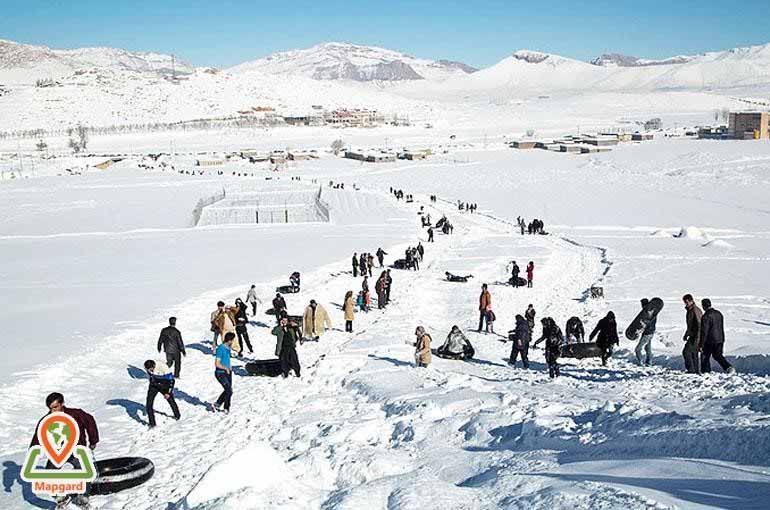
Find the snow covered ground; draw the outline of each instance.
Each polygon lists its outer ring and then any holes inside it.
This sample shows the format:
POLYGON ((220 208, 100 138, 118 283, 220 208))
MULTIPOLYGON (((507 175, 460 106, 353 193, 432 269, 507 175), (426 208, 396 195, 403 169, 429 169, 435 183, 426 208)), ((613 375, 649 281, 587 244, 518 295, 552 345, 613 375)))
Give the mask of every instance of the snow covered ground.
MULTIPOLYGON (((156 462, 156 475, 142 489, 93 499, 95 509, 375 508, 530 509, 762 509, 770 495, 770 400, 770 299, 768 295, 770 148, 767 143, 668 140, 620 146, 611 153, 587 156, 516 151, 491 143, 416 162, 368 165, 327 157, 290 167, 278 183, 258 177, 197 176, 141 171, 128 164, 113 171, 69 177, 49 177, 2 182, 0 257, 4 296, 11 297, 1 311, 7 334, 0 418, 4 463, 2 509, 51 508, 18 482, 18 469, 47 392, 63 389, 69 403, 95 413, 103 436, 96 458, 143 454, 156 462), (528 303, 563 326, 570 316, 579 315, 590 329, 607 310, 615 310, 621 328, 636 314, 640 297, 662 296, 666 305, 659 319, 653 368, 637 367, 626 339, 608 369, 591 360, 566 363, 561 379, 549 382, 539 350, 532 353, 533 370, 512 369, 505 363, 510 347, 500 335, 468 334, 478 354, 471 363, 436 359, 426 371, 413 368, 411 340, 417 324, 425 325, 438 345, 454 323, 469 332, 476 327, 480 283, 490 282, 499 333, 504 335, 528 303), (316 343, 301 346, 302 379, 275 380, 249 377, 237 361, 233 410, 228 416, 210 413, 205 403, 216 399, 207 318, 217 299, 233 300, 255 282, 265 301, 295 268, 303 272, 303 292, 288 297, 290 311, 299 313, 312 297, 328 308, 336 327, 316 343), (311 180, 345 182, 345 190, 324 190, 332 212, 331 224, 190 228, 194 203, 224 187, 309 187, 311 180), (423 203, 434 220, 446 213, 456 227, 453 236, 437 235, 419 272, 394 271, 394 303, 385 310, 357 314, 352 335, 342 332, 340 304, 345 291, 361 288, 349 272, 349 254, 384 247, 390 261, 424 236, 415 213, 423 203), (727 352, 740 374, 683 375, 679 355, 684 322, 681 294, 710 297, 726 317, 727 352), (146 383, 140 366, 153 354, 158 332, 170 314, 176 315, 189 349, 176 391, 183 417, 179 424, 161 414, 157 429, 147 432, 143 406, 146 383), (503 285, 510 260, 536 262, 535 288, 518 290, 503 285), (549 236, 520 236, 512 224, 517 216, 544 218, 549 236), (391 186, 416 195, 416 204, 398 203, 387 194, 391 186), (452 284, 443 280, 444 271, 474 274, 470 284, 452 284), (479 214, 459 214, 454 203, 457 199, 479 203, 479 214), (597 282, 605 287, 606 300, 586 299, 586 290, 597 282), (427 194, 437 194, 440 202, 430 207, 427 194)), ((249 328, 259 359, 272 356, 271 320, 260 311, 249 328)))

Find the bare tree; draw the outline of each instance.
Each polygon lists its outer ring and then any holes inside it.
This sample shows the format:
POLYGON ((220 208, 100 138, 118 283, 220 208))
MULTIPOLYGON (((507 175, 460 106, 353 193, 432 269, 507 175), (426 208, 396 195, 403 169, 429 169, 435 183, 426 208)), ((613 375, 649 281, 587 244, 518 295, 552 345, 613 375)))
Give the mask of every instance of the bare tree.
POLYGON ((344 140, 338 139, 334 141, 333 141, 331 145, 332 150, 333 150, 335 155, 336 155, 343 149, 345 145, 343 141, 344 140))
POLYGON ((87 148, 88 140, 88 129, 84 126, 78 123, 77 130, 78 142, 80 146, 80 150, 84 150, 87 148))

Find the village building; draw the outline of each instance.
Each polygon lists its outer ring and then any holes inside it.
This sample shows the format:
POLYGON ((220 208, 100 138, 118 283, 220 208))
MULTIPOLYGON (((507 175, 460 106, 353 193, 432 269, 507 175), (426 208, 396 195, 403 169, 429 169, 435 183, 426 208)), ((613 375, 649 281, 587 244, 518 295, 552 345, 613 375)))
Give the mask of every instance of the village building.
POLYGON ((729 116, 728 134, 730 138, 741 139, 766 139, 770 138, 770 112, 731 112, 729 116))

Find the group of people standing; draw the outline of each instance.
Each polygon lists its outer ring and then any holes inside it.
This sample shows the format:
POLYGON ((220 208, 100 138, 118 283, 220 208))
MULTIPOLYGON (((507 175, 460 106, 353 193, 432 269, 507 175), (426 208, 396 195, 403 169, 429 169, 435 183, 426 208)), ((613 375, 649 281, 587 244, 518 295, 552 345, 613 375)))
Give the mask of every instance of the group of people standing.
POLYGON ((477 208, 477 204, 475 203, 471 203, 463 202, 458 200, 458 209, 459 211, 463 211, 465 210, 472 213, 476 212, 477 208))
MULTIPOLYGON (((511 285, 517 288, 523 285, 523 279, 519 277, 521 270, 516 261, 512 261, 511 277, 510 281, 511 285)), ((529 261, 526 267, 526 288, 532 288, 533 286, 534 270, 535 266, 533 261, 529 261)))
POLYGON ((375 266, 375 256, 369 253, 362 252, 359 256, 356 252, 353 254, 351 262, 352 272, 354 277, 367 275, 371 277, 372 275, 372 269, 375 267, 384 267, 384 256, 388 254, 381 247, 376 250, 376 256, 378 266, 375 266))

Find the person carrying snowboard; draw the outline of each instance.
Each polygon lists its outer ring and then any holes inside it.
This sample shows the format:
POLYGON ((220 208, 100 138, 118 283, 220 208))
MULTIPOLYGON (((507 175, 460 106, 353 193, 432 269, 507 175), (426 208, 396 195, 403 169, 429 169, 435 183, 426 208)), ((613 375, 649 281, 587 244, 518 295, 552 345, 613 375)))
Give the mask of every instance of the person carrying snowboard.
MULTIPOLYGON (((646 325, 635 349, 635 353, 637 361, 640 365, 649 366, 652 358, 652 346, 651 344, 656 330, 657 314, 646 325), (645 350, 645 359, 643 363, 642 359, 642 351, 645 350)), ((649 304, 649 299, 643 298, 641 301, 641 306, 644 310, 649 304)))
POLYGON ((521 355, 522 364, 525 369, 529 369, 528 351, 531 338, 531 330, 528 323, 525 318, 520 315, 515 315, 516 327, 509 335, 513 342, 511 353, 508 363, 515 368, 518 355, 521 355))
POLYGON ((589 340, 592 341, 597 336, 597 345, 601 351, 602 366, 607 366, 607 361, 612 355, 613 345, 618 345, 619 341, 615 316, 613 312, 609 311, 605 317, 600 320, 595 328, 590 335, 589 340))
POLYGON ((157 362, 153 360, 146 360, 143 364, 148 376, 149 382, 145 408, 150 428, 154 428, 156 424, 154 408, 154 402, 158 392, 167 400, 172 411, 175 420, 179 420, 181 417, 179 409, 173 395, 173 391, 175 383, 174 377, 168 368, 161 362, 157 362))

